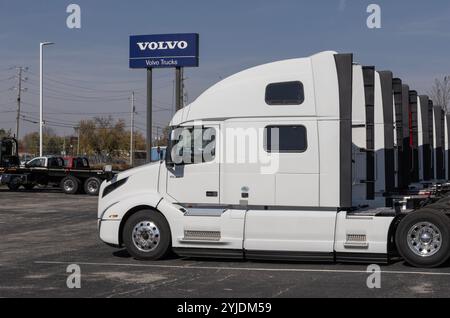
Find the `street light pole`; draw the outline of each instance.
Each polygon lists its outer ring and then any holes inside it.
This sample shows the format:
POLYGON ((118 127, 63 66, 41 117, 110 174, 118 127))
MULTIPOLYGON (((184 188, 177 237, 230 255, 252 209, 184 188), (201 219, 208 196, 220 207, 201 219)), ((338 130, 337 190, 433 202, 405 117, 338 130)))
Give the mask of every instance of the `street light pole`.
POLYGON ((40 111, 39 130, 39 134, 40 138, 39 143, 39 151, 41 158, 43 155, 43 47, 47 45, 51 45, 55 43, 49 42, 41 42, 40 45, 40 86, 39 84, 40 90, 40 111))

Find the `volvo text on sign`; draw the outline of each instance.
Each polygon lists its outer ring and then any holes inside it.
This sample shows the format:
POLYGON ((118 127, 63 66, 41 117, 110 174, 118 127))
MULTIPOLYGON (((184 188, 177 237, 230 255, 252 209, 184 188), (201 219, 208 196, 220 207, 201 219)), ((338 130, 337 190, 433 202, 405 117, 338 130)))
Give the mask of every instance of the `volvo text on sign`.
POLYGON ((199 38, 198 34, 191 34, 175 34, 153 35, 142 35, 130 36, 130 68, 154 68, 177 67, 198 67, 199 38))

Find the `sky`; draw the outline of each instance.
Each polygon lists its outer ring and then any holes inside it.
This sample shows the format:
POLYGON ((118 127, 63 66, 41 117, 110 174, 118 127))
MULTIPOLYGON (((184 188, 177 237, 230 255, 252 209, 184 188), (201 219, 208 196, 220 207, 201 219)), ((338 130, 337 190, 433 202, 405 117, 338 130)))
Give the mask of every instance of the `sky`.
MULTIPOLYGON (((123 118, 129 126, 131 91, 136 91, 136 128, 143 133, 145 128, 145 70, 129 70, 128 65, 129 35, 171 33, 200 33, 200 64, 198 68, 186 68, 185 83, 188 103, 193 100, 211 85, 232 74, 252 66, 283 59, 308 56, 327 49, 343 53, 352 52, 356 62, 365 65, 375 65, 379 71, 388 69, 421 94, 428 93, 434 80, 450 74, 450 2, 446 0, 425 1, 421 0, 372 1, 358 0, 281 0, 275 1, 253 0, 230 0, 226 1, 204 0, 136 0, 130 1, 108 0, 0 0, 0 128, 15 130, 16 106, 17 87, 16 66, 29 67, 23 76, 28 78, 23 84, 21 134, 38 131, 37 121, 39 108, 39 42, 51 41, 56 43, 44 49, 45 81, 45 118, 47 125, 60 134, 69 135, 80 119, 111 115, 115 119, 123 118), (66 8, 71 2, 81 6, 81 29, 68 29, 66 8), (375 3, 381 6, 381 29, 368 29, 367 24, 367 5, 375 3)), ((166 126, 174 112, 174 69, 154 71, 154 125, 160 127, 166 126)))

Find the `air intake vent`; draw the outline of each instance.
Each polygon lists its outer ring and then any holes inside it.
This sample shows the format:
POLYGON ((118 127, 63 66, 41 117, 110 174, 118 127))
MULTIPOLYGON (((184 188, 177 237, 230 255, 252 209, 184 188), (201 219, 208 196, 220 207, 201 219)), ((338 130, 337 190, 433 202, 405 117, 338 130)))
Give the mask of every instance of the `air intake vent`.
POLYGON ((365 249, 369 247, 367 240, 367 236, 364 234, 347 234, 346 238, 346 242, 344 243, 344 247, 347 248, 365 248, 365 249))
POLYGON ((221 232, 219 231, 199 231, 185 230, 184 233, 184 240, 189 241, 220 241, 221 237, 221 232))

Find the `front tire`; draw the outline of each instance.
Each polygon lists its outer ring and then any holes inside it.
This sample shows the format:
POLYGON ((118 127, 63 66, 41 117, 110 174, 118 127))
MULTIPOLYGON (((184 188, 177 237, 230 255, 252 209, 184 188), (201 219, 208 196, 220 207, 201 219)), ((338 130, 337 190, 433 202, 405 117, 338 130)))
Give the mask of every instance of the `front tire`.
POLYGON ((12 177, 10 181, 7 185, 10 191, 18 191, 21 185, 21 181, 19 177, 12 177))
POLYGON ((450 258, 450 220, 445 214, 430 210, 425 209, 408 215, 400 222, 396 234, 396 245, 401 256, 405 259, 407 263, 416 267, 427 268, 432 268, 440 266, 450 258))
POLYGON ((171 236, 169 224, 163 215, 156 211, 152 210, 142 210, 132 215, 126 222, 124 226, 122 235, 124 244, 130 255, 137 259, 146 260, 158 260, 167 255, 171 247, 171 236))

